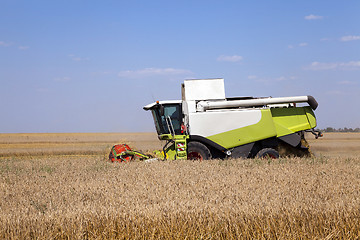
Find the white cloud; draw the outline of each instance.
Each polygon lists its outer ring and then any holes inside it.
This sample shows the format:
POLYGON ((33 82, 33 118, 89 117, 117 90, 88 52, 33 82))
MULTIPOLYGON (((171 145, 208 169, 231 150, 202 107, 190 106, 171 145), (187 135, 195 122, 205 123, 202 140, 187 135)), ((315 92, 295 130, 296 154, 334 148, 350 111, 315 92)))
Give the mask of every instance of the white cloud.
POLYGON ((313 62, 305 69, 312 70, 360 70, 360 61, 352 61, 348 62, 313 62))
POLYGON ((0 42, 0 46, 7 47, 11 45, 12 44, 7 42, 1 41, 0 42))
POLYGON ((304 42, 294 45, 288 45, 289 50, 290 49, 293 49, 297 47, 305 47, 309 45, 307 44, 309 43, 304 42))
POLYGON ((88 61, 91 59, 89 58, 85 58, 76 56, 73 54, 69 54, 68 56, 74 61, 79 61, 77 62, 82 61, 88 61))
POLYGON ((348 35, 350 36, 345 36, 341 37, 341 39, 339 40, 344 41, 351 41, 360 40, 360 36, 356 36, 348 35))
POLYGON ((277 78, 274 80, 279 81, 283 81, 287 80, 287 78, 283 76, 277 78))
POLYGON ((166 76, 183 75, 192 74, 192 72, 188 70, 183 69, 167 68, 143 68, 145 69, 133 70, 128 70, 119 72, 118 75, 119 77, 136 78, 143 77, 162 76, 166 76))
POLYGON ((338 63, 326 63, 316 62, 312 62, 309 68, 309 69, 314 70, 323 70, 336 69, 338 67, 338 63))
POLYGON ((226 62, 238 62, 244 59, 242 58, 244 57, 236 55, 230 56, 222 55, 218 57, 217 60, 217 61, 226 62))
POLYGON ((353 85, 357 84, 357 82, 344 80, 345 81, 339 81, 338 84, 343 85, 353 85))
POLYGON ((248 79, 257 79, 257 76, 255 75, 252 75, 248 76, 248 79))
MULTIPOLYGON (((14 43, 8 42, 0 41, 0 46, 7 47, 14 45, 14 43)), ((20 45, 16 47, 20 50, 25 50, 29 49, 29 46, 20 45)))
POLYGON ((18 49, 21 50, 26 50, 30 48, 27 46, 19 46, 18 49))
POLYGON ((307 20, 319 20, 323 19, 323 16, 316 15, 310 14, 312 15, 305 16, 304 19, 307 20))

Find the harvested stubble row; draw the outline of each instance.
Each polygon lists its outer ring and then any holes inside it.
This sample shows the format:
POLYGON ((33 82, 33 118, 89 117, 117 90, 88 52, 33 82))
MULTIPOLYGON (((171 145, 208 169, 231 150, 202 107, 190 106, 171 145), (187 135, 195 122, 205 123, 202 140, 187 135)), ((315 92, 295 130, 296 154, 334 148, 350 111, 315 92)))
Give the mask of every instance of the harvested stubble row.
POLYGON ((201 162, 184 161, 118 164, 112 164, 98 156, 62 158, 58 156, 4 159, 0 160, 0 238, 58 238, 93 239, 97 238, 156 239, 199 239, 278 238, 282 239, 297 238, 309 239, 320 238, 338 238, 355 239, 360 236, 360 157, 344 158, 281 159, 272 161, 248 160, 239 159, 231 160, 216 160, 201 162))

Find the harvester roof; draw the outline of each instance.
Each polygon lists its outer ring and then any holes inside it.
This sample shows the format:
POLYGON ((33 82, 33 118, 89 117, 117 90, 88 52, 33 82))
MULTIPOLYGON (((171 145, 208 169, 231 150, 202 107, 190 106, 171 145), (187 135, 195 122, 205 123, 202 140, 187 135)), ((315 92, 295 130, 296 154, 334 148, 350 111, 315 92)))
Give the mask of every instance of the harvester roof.
POLYGON ((162 105, 171 104, 178 104, 182 102, 182 100, 167 100, 163 101, 157 101, 147 105, 142 108, 145 110, 149 110, 151 109, 158 104, 164 104, 162 105))

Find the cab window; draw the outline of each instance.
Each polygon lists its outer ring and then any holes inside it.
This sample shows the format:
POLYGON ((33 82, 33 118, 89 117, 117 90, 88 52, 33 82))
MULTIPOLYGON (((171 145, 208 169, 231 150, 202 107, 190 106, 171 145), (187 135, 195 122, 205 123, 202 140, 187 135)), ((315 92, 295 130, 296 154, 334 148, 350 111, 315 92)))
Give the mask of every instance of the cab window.
POLYGON ((164 134, 171 134, 171 132, 168 128, 168 123, 167 125, 166 119, 170 119, 176 135, 180 135, 181 133, 182 114, 181 109, 181 104, 163 104, 163 114, 161 114, 160 107, 155 107, 152 111, 154 120, 156 127, 156 129, 159 135, 164 134))

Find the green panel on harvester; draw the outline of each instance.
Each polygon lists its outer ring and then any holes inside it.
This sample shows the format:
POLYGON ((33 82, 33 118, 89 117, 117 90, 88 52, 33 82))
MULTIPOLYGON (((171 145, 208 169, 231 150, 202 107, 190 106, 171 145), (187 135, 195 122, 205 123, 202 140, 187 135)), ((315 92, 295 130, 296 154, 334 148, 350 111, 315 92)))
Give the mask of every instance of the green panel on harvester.
POLYGON ((271 113, 269 109, 260 110, 262 114, 261 119, 258 123, 252 125, 237 129, 218 134, 207 137, 210 140, 228 149, 249 143, 268 138, 276 136, 276 130, 273 122, 271 113))
POLYGON ((271 111, 276 129, 278 137, 290 134, 311 128, 307 115, 308 110, 307 108, 309 107, 294 107, 292 108, 271 108, 271 111))

